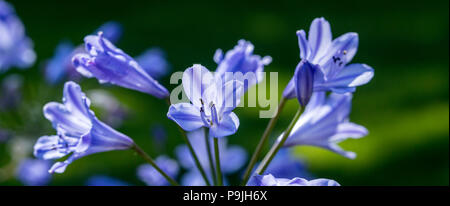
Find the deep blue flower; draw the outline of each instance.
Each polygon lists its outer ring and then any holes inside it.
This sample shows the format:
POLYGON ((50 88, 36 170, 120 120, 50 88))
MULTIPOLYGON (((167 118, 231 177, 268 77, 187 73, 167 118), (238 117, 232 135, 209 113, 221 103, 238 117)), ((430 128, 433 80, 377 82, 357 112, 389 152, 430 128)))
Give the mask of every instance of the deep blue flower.
POLYGON ((21 161, 17 169, 16 174, 17 179, 21 181, 24 185, 31 186, 39 186, 46 185, 50 182, 51 178, 51 176, 48 172, 51 166, 51 162, 47 160, 44 160, 27 158, 21 161))
POLYGON ((316 146, 331 150, 348 158, 355 158, 357 154, 345 151, 336 144, 349 138, 360 138, 366 136, 368 133, 367 129, 362 126, 349 122, 349 116, 351 108, 352 93, 340 94, 332 93, 327 98, 324 92, 315 92, 312 97, 304 112, 295 124, 284 146, 307 145, 316 146))
POLYGON ((2 0, 0 0, 0 73, 7 71, 11 67, 17 67, 22 69, 30 67, 35 61, 36 55, 33 49, 33 44, 30 38, 25 35, 25 29, 21 21, 16 14, 14 8, 8 3, 2 0))
POLYGON ((327 179, 317 179, 311 180, 309 181, 303 178, 299 178, 297 177, 292 179, 280 178, 275 178, 273 175, 269 174, 267 175, 258 175, 253 177, 250 181, 249 186, 340 186, 340 184, 333 180, 327 179))
POLYGON ((166 75, 170 69, 170 66, 166 58, 166 55, 164 51, 159 48, 152 48, 147 50, 137 57, 135 58, 136 60, 143 69, 151 76, 156 79, 159 79, 166 75))
POLYGON ((263 74, 264 70, 264 66, 270 64, 272 60, 270 56, 266 56, 262 58, 261 56, 253 54, 254 48, 253 44, 251 42, 244 40, 239 40, 237 45, 231 50, 227 51, 225 55, 221 49, 216 50, 214 57, 214 61, 218 64, 215 75, 219 76, 227 81, 234 77, 228 74, 234 74, 240 72, 243 76, 233 76, 238 80, 245 83, 245 91, 252 86, 258 83, 263 80, 264 76, 263 74), (248 83, 244 82, 244 76, 247 74, 254 76, 249 76, 248 83))
POLYGON ((223 137, 231 135, 235 133, 239 126, 239 118, 231 111, 239 104, 243 91, 243 84, 239 81, 235 80, 231 80, 224 83, 220 78, 214 76, 203 66, 197 64, 185 70, 182 78, 182 82, 184 90, 191 103, 180 103, 171 105, 167 114, 168 118, 174 121, 186 131, 193 131, 203 127, 209 128, 209 133, 211 137, 223 137))
POLYGON ((15 73, 4 78, 2 83, 0 86, 0 111, 8 111, 18 107, 21 102, 22 98, 22 94, 21 90, 23 85, 23 78, 15 73))
MULTIPOLYGON (((139 166, 137 170, 137 174, 140 179, 148 185, 151 186, 166 186, 171 184, 154 168, 154 167, 149 164, 144 164, 140 166, 139 166)), ((179 167, 178 163, 174 160, 168 157, 163 155, 164 156, 159 156, 155 161, 158 166, 169 176, 173 178, 175 178, 179 171, 179 167)))
POLYGON ((299 102, 302 107, 306 106, 312 96, 314 84, 314 76, 316 68, 315 66, 306 61, 301 61, 297 67, 294 76, 295 93, 299 102))
POLYGON ((89 109, 90 101, 81 90, 81 88, 75 82, 67 82, 64 87, 63 104, 52 102, 46 104, 43 109, 44 115, 52 124, 58 135, 46 136, 40 137, 34 146, 34 155, 41 159, 57 159, 65 156, 69 156, 64 162, 56 162, 49 171, 51 173, 62 173, 71 162, 84 156, 95 153, 116 150, 121 150, 128 149, 134 145, 134 142, 127 136, 113 129, 96 118, 94 113, 89 109))
MULTIPOLYGON (((316 18, 312 23, 309 32, 309 40, 306 39, 306 35, 304 30, 297 31, 300 50, 300 59, 307 61, 314 65, 317 65, 318 69, 315 74, 314 91, 331 91, 339 93, 354 92, 356 87, 368 83, 372 78, 374 74, 374 70, 369 66, 365 64, 353 64, 347 65, 352 59, 356 53, 358 45, 358 34, 353 32, 346 33, 333 40, 330 25, 324 18, 316 18)), ((293 98, 297 95, 295 94, 294 77, 285 89, 283 96, 287 98, 293 98)))
MULTIPOLYGON (((234 146, 228 146, 227 139, 221 139, 219 142, 220 160, 222 173, 225 175, 234 173, 238 171, 245 164, 247 159, 247 155, 246 151, 242 147, 233 145, 234 146)), ((185 145, 181 145, 176 148, 176 155, 179 162, 182 167, 190 171, 183 178, 182 185, 201 185, 205 184, 204 181, 197 168, 187 146, 185 145)), ((199 159, 200 163, 205 170, 207 174, 211 173, 207 150, 205 141, 204 132, 204 128, 187 133, 189 140, 192 145, 195 152, 199 159)), ((213 143, 214 142, 210 141, 210 147, 211 151, 214 151, 213 143)), ((213 158, 213 162, 215 161, 213 158)))
POLYGON ((99 27, 95 32, 95 34, 99 32, 102 32, 104 36, 104 38, 108 39, 109 41, 116 44, 121 37, 123 32, 123 28, 121 24, 115 21, 108 21, 99 27))
POLYGON ((78 54, 73 57, 73 64, 81 74, 89 78, 94 77, 98 79, 100 83, 112 83, 127 88, 150 94, 158 98, 165 98, 169 96, 169 91, 161 85, 143 70, 141 66, 131 57, 113 45, 110 41, 103 37, 101 31, 97 36, 91 35, 84 38, 86 50, 89 54, 78 54))
POLYGON ((118 179, 103 175, 96 175, 91 177, 86 181, 86 185, 89 186, 127 186, 131 185, 127 183, 118 179))

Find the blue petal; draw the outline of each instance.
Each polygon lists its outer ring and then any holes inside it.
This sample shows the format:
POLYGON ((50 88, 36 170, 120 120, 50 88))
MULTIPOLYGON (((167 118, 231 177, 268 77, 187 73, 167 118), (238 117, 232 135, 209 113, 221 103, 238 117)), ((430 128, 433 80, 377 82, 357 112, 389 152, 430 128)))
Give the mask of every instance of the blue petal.
MULTIPOLYGON (((200 100, 203 96, 204 91, 211 86, 215 86, 215 79, 211 72, 200 64, 194 64, 193 66, 185 70, 183 74, 182 80, 184 91, 186 95, 195 106, 201 107, 202 104, 200 100)), ((209 99, 204 101, 207 104, 214 99, 209 99)))
POLYGON ((122 35, 123 31, 122 25, 120 23, 113 21, 109 21, 100 26, 100 28, 95 33, 102 32, 104 33, 104 37, 108 39, 110 41, 114 43, 115 43, 119 40, 122 35))
POLYGON ((335 77, 324 83, 320 85, 320 87, 333 89, 335 88, 337 92, 354 91, 353 87, 363 85, 369 82, 373 78, 374 74, 374 70, 369 66, 365 64, 351 64, 344 67, 335 77))
POLYGON ((60 137, 56 135, 51 135, 53 136, 43 136, 38 139, 34 146, 34 153, 33 151, 34 156, 40 159, 48 160, 51 159, 57 159, 63 157, 68 154, 69 154, 70 151, 66 151, 63 149, 57 149, 54 147, 62 146, 60 137))
MULTIPOLYGON (((238 171, 246 163, 248 156, 246 150, 239 146, 229 146, 227 149, 225 146, 225 150, 221 150, 221 169, 222 169, 224 173, 232 173, 238 171)), ((219 143, 221 142, 225 142, 226 139, 222 139, 219 143)))
POLYGON ((219 125, 214 125, 210 128, 210 132, 209 133, 210 137, 218 137, 216 138, 225 137, 234 134, 237 130, 239 126, 239 120, 237 116, 232 112, 227 115, 224 116, 220 122, 219 125))
POLYGON ((221 108, 220 110, 221 114, 225 114, 229 113, 240 104, 240 100, 242 96, 244 93, 244 86, 242 82, 234 80, 225 83, 222 87, 219 93, 218 97, 219 97, 217 106, 221 108))
POLYGON ((298 37, 298 42, 300 50, 300 58, 305 60, 309 60, 308 59, 311 53, 311 49, 308 42, 306 38, 306 35, 304 30, 300 30, 296 33, 298 37))
POLYGON ((295 89, 297 98, 301 106, 303 107, 307 105, 310 99, 313 92, 314 82, 314 76, 315 70, 319 69, 318 68, 306 61, 301 61, 297 67, 294 76, 295 89))
POLYGON ((323 17, 322 18, 318 18, 314 19, 310 27, 308 38, 310 47, 311 47, 311 58, 312 58, 311 62, 316 63, 326 54, 327 50, 328 49, 332 42, 332 35, 330 25, 323 17))
POLYGON ((183 130, 188 131, 192 131, 204 126, 200 116, 200 109, 191 104, 187 103, 179 103, 177 104, 171 105, 169 108, 168 115, 167 113, 168 118, 176 122, 183 130))

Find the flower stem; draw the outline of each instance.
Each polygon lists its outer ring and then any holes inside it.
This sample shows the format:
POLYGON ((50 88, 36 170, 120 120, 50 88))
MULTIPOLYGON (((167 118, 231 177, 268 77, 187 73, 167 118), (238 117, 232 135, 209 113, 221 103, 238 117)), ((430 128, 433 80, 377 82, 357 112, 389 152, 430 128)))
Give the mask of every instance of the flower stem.
POLYGON ((221 170, 220 161, 219 147, 218 142, 219 141, 218 138, 214 138, 214 145, 216 165, 217 177, 218 186, 222 186, 223 184, 222 174, 221 170))
POLYGON ((172 185, 175 186, 179 186, 179 184, 173 179, 169 176, 158 166, 157 165, 151 157, 141 149, 138 145, 134 144, 132 147, 132 149, 136 151, 137 153, 138 154, 151 165, 172 185))
POLYGON ((211 149, 211 145, 209 139, 209 130, 210 129, 206 128, 204 130, 205 134, 204 135, 205 140, 205 144, 207 151, 208 158, 210 166, 210 170, 211 172, 214 185, 217 185, 217 181, 216 172, 213 161, 212 156, 211 149))
POLYGON ((279 118, 281 112, 284 107, 287 100, 286 98, 282 97, 281 99, 275 115, 269 122, 251 158, 249 165, 248 165, 244 174, 242 183, 240 184, 244 186, 248 181, 250 177, 251 172, 255 165, 262 150, 268 139, 268 138, 274 127, 279 118))
MULTIPOLYGON (((183 139, 188 147, 189 150, 194 160, 196 166, 200 172, 207 186, 209 186, 211 185, 206 175, 205 171, 200 163, 200 162, 189 140, 186 135, 185 131, 178 125, 177 126, 183 139)), ((165 98, 166 101, 169 106, 171 105, 170 99, 169 98, 165 98)))
POLYGON ((274 144, 270 150, 266 155, 256 170, 256 174, 262 175, 267 168, 268 166, 279 150, 284 144, 292 130, 295 124, 299 118, 301 114, 302 109, 300 106, 297 112, 280 140, 274 143, 274 144))

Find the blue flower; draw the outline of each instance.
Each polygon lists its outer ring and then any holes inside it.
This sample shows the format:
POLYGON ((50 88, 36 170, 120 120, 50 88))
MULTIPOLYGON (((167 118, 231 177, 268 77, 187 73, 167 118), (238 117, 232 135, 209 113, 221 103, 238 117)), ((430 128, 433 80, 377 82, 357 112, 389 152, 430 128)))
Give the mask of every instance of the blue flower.
POLYGON ((258 83, 263 80, 264 76, 262 72, 264 72, 264 66, 270 64, 272 60, 270 56, 266 56, 262 58, 261 56, 253 54, 254 48, 253 44, 250 42, 242 39, 238 41, 238 43, 233 49, 226 52, 225 57, 221 49, 216 50, 214 57, 214 61, 218 64, 215 75, 219 76, 227 81, 234 77, 226 73, 234 74, 240 72, 243 76, 235 76, 235 78, 244 83, 244 76, 247 74, 254 76, 249 76, 248 82, 245 85, 245 91, 253 85, 258 83))
POLYGON ((33 44, 30 38, 25 35, 25 30, 23 25, 21 21, 16 14, 14 8, 8 3, 2 0, 0 0, 0 73, 7 71, 11 67, 17 67, 22 69, 30 67, 35 61, 36 55, 33 49, 33 44))
MULTIPOLYGON (((368 83, 372 78, 374 74, 374 70, 369 66, 365 64, 353 64, 347 65, 352 59, 356 53, 358 45, 358 34, 353 32, 346 33, 333 40, 330 25, 324 18, 316 18, 312 23, 309 32, 309 40, 306 39, 306 35, 304 30, 297 31, 300 50, 300 58, 318 67, 314 80, 314 91, 331 91, 339 93, 354 92, 356 87, 368 83)), ((293 98, 296 96, 294 87, 294 77, 285 89, 283 95, 285 98, 293 98)))
POLYGON ((108 176, 102 175, 96 175, 91 177, 86 181, 86 185, 89 186, 129 186, 129 184, 120 180, 108 176))
POLYGON ((120 23, 113 21, 109 21, 105 23, 98 28, 95 33, 102 32, 104 36, 104 38, 108 39, 109 41, 113 43, 117 43, 120 38, 121 38, 123 31, 122 25, 120 23))
POLYGON ((53 57, 48 61, 46 66, 45 67, 45 77, 47 81, 48 82, 52 84, 58 83, 59 82, 65 78, 69 70, 73 68, 71 60, 73 51, 74 51, 74 45, 71 43, 67 41, 62 41, 64 42, 59 43, 56 49, 53 57))
POLYGON ((291 151, 287 149, 281 149, 276 155, 272 161, 269 165, 264 173, 267 174, 271 174, 277 177, 283 178, 287 178, 291 179, 292 178, 301 176, 302 177, 310 177, 310 175, 306 170, 306 168, 303 162, 298 158, 294 156, 293 155, 291 151))
MULTIPOLYGON (((137 170, 137 174, 140 179, 148 185, 151 186, 166 186, 171 184, 154 168, 154 167, 149 164, 144 164, 140 166, 139 166, 137 170)), ((159 156, 155 161, 158 166, 168 175, 173 178, 175 178, 179 171, 179 167, 178 163, 174 160, 168 157, 169 156, 164 156, 159 156)))
POLYGON ((49 170, 50 173, 63 173, 68 165, 75 160, 90 154, 114 150, 121 150, 128 149, 135 144, 128 136, 118 132, 97 119, 94 113, 89 109, 90 101, 81 90, 81 88, 75 82, 67 82, 64 87, 63 104, 52 102, 46 104, 43 109, 44 115, 52 124, 58 135, 47 136, 43 136, 39 138, 34 146, 34 155, 41 159, 58 159, 67 156, 69 157, 63 162, 56 162, 49 170))
POLYGON ((355 153, 345 151, 336 144, 349 138, 360 138, 366 136, 368 133, 367 129, 362 126, 349 122, 349 116, 351 108, 352 93, 340 94, 333 93, 326 97, 324 92, 315 92, 312 97, 304 112, 295 124, 291 132, 284 145, 288 147, 298 145, 308 145, 321 147, 332 151, 352 159, 356 157, 355 153))
POLYGON ((323 178, 311 180, 309 181, 305 179, 296 177, 296 178, 291 179, 281 178, 275 178, 273 175, 269 174, 267 175, 260 175, 252 177, 250 181, 249 186, 340 186, 340 184, 333 180, 327 179, 321 179, 323 178))
POLYGON ((235 133, 239 126, 239 118, 231 111, 239 104, 243 91, 243 85, 240 81, 232 80, 222 83, 221 79, 212 75, 207 68, 197 64, 185 70, 182 78, 182 82, 184 90, 191 103, 180 103, 171 105, 167 114, 168 118, 174 121, 186 131, 193 131, 203 127, 209 128, 209 135, 212 137, 223 137, 231 135, 235 133))
POLYGON ((170 69, 170 65, 166 59, 166 55, 163 50, 162 50, 158 48, 151 48, 142 53, 140 56, 136 57, 136 60, 143 69, 151 76, 156 79, 160 79, 162 77, 167 74, 170 69))
POLYGON ((314 84, 314 75, 316 71, 317 68, 313 65, 306 61, 301 61, 297 67, 295 72, 294 75, 295 93, 297 98, 299 102, 302 107, 306 106, 312 96, 314 84))
POLYGON ((113 45, 110 41, 103 37, 101 31, 97 36, 91 35, 84 38, 86 50, 89 54, 78 54, 73 57, 72 61, 78 72, 87 77, 94 77, 98 79, 100 83, 112 83, 127 88, 150 94, 158 98, 165 98, 169 96, 169 91, 161 85, 144 71, 140 65, 131 57, 113 45))
POLYGON ((16 174, 17 179, 21 181, 24 185, 31 186, 39 186, 46 185, 50 182, 51 178, 51 176, 48 172, 51 166, 51 161, 36 159, 27 158, 22 160, 17 169, 16 174))
MULTIPOLYGON (((231 174, 237 172, 246 163, 247 159, 247 155, 246 150, 239 146, 228 146, 227 139, 221 139, 219 142, 220 160, 222 172, 224 174, 231 174)), ((184 185, 201 185, 205 184, 204 181, 197 168, 187 146, 182 144, 175 149, 177 158, 181 166, 191 172, 184 175, 182 183, 184 185)), ((205 134, 203 129, 199 129, 194 131, 186 133, 193 148, 199 159, 200 163, 205 170, 207 174, 211 173, 205 139, 205 134)), ((213 143, 210 140, 210 150, 214 151, 213 143)), ((213 162, 215 161, 213 158, 213 162)))

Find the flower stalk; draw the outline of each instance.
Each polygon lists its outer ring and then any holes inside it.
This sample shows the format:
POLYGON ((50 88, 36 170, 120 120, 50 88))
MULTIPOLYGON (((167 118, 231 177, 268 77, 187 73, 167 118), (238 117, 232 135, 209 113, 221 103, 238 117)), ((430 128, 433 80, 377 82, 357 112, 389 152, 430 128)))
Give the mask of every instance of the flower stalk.
POLYGON ((218 186, 223 186, 223 181, 221 169, 220 162, 220 155, 218 143, 218 138, 214 138, 214 142, 215 158, 216 167, 217 175, 217 180, 218 186))
POLYGON ((216 171, 214 165, 211 149, 211 145, 209 139, 209 129, 207 128, 204 129, 205 135, 204 133, 205 143, 206 149, 210 166, 210 170, 211 172, 214 185, 217 185, 217 178, 216 171))

